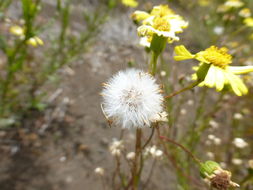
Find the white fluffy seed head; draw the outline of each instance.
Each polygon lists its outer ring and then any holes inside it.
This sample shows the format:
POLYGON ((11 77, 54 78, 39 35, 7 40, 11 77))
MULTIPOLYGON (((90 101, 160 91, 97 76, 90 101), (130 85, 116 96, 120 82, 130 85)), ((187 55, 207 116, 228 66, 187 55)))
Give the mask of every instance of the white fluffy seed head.
POLYGON ((160 88, 156 83, 154 78, 150 75, 140 70, 134 69, 127 69, 129 70, 119 72, 111 78, 105 86, 102 92, 103 98, 103 108, 106 115, 108 117, 117 125, 121 125, 123 128, 140 127, 150 126, 151 122, 153 122, 153 118, 158 114, 162 112, 162 108, 163 98, 160 92, 160 88))

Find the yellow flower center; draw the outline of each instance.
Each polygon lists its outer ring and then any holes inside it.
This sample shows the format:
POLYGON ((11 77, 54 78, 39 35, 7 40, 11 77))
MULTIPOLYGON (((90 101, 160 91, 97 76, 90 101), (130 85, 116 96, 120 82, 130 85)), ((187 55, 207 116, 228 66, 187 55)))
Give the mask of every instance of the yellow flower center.
POLYGON ((156 17, 154 20, 153 28, 154 28, 160 31, 169 31, 170 29, 170 25, 167 19, 160 17, 156 17))
POLYGON ((224 47, 223 47, 219 49, 219 48, 215 46, 211 46, 211 47, 206 49, 203 53, 203 57, 212 64, 219 67, 223 68, 229 64, 233 63, 232 62, 232 56, 226 52, 228 52, 228 49, 224 47))
POLYGON ((156 6, 152 9, 151 14, 152 15, 159 16, 161 17, 174 14, 174 11, 170 9, 168 5, 158 5, 160 6, 156 6))

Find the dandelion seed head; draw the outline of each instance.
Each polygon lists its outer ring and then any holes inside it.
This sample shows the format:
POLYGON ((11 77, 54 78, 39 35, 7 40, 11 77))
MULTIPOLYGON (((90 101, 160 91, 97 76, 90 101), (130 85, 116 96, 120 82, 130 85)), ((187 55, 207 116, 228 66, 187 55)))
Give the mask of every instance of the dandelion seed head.
POLYGON ((120 125, 124 128, 139 127, 150 126, 151 122, 153 122, 153 118, 158 114, 162 112, 162 106, 163 98, 160 92, 160 88, 156 83, 154 78, 150 75, 140 70, 133 69, 129 69, 125 71, 121 71, 112 77, 107 84, 102 92, 103 96, 103 105, 106 116, 110 118, 116 125, 120 125))

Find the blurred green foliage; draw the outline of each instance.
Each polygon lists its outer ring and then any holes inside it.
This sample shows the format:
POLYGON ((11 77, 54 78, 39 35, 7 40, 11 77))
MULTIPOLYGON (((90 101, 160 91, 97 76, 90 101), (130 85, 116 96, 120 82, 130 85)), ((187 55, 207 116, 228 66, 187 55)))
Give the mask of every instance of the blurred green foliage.
POLYGON ((73 13, 73 7, 75 4, 69 0, 56 0, 55 5, 53 15, 50 19, 43 19, 43 15, 45 3, 39 0, 24 0, 20 1, 19 11, 23 15, 19 18, 9 18, 8 13, 13 5, 18 2, 10 0, 1 0, 0 3, 0 60, 1 64, 0 79, 0 119, 1 127, 12 125, 16 121, 29 109, 43 110, 46 106, 43 100, 46 94, 44 86, 48 81, 54 77, 57 71, 65 65, 71 63, 79 58, 91 45, 98 33, 101 26, 106 20, 109 8, 106 2, 100 7, 95 10, 88 10, 86 9, 82 11, 82 17, 83 27, 78 30, 73 28, 72 23, 74 22, 73 13), (11 34, 9 28, 16 25, 24 30, 24 36, 15 36, 11 34), (43 36, 43 42, 44 46, 36 46, 38 36, 43 36), (54 25, 59 25, 59 30, 51 30, 54 25), (27 43, 32 38, 34 45, 27 43), (74 30, 78 35, 74 35, 74 30))

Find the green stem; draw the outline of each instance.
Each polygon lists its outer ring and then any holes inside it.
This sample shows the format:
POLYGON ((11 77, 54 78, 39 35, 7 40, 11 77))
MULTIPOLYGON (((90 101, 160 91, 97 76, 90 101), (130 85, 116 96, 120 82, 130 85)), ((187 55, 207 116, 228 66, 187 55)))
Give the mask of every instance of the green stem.
POLYGON ((168 99, 173 97, 183 92, 191 89, 198 85, 198 84, 201 82, 197 81, 190 84, 190 85, 184 88, 174 92, 165 97, 165 99, 168 99))
POLYGON ((152 51, 152 56, 150 64, 150 71, 152 76, 154 76, 156 73, 157 62, 159 54, 156 53, 152 51))
POLYGON ((141 154, 141 141, 142 131, 141 129, 137 129, 136 132, 136 136, 135 153, 135 157, 133 169, 132 176, 132 186, 133 190, 137 190, 138 189, 138 185, 140 180, 140 175, 142 174, 138 171, 139 167, 138 166, 140 162, 141 156, 140 158, 141 154))
POLYGON ((12 69, 13 64, 15 63, 16 57, 19 52, 23 47, 24 43, 25 45, 25 40, 23 40, 17 45, 14 51, 10 54, 8 58, 7 73, 6 79, 3 83, 1 97, 1 102, 0 115, 3 115, 5 111, 5 109, 6 103, 5 105, 7 93, 9 89, 9 86, 11 82, 14 75, 14 73, 12 69))

